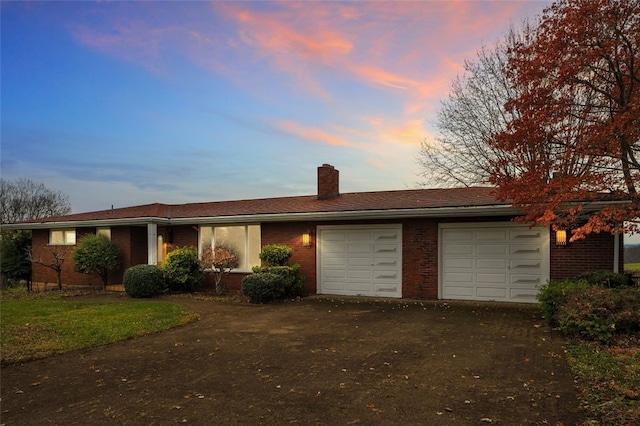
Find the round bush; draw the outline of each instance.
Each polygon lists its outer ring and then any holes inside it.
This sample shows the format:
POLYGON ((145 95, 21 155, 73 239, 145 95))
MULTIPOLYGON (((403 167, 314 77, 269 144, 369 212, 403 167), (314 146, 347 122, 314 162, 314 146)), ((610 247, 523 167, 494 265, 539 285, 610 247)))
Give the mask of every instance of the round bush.
POLYGON ((277 275, 283 291, 282 298, 300 296, 303 290, 304 278, 301 274, 299 263, 287 266, 265 266, 253 268, 253 272, 258 274, 269 273, 277 275))
POLYGON ((199 288, 204 277, 204 273, 201 266, 198 257, 197 249, 192 246, 178 248, 168 253, 163 268, 168 283, 171 290, 192 292, 199 288))
POLYGON ((286 264, 294 253, 293 249, 286 245, 280 244, 271 244, 264 246, 259 256, 261 260, 265 262, 271 266, 282 266, 286 264))
POLYGON ((261 273, 256 273, 247 276, 242 279, 241 286, 242 292, 249 297, 252 303, 264 303, 281 298, 285 293, 281 276, 277 274, 268 272, 261 273))
POLYGON ((123 282, 126 293, 130 296, 136 298, 148 298, 157 296, 167 292, 168 288, 164 276, 163 272, 157 265, 136 265, 125 270, 123 282))

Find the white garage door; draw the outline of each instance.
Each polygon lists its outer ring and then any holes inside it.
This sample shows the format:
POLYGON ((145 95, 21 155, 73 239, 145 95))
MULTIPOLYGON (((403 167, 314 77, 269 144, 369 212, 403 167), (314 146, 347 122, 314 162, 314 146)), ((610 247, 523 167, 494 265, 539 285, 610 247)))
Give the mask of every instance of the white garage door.
POLYGON ((507 223, 479 224, 440 224, 440 297, 444 299, 489 300, 519 302, 534 302, 539 286, 545 283, 549 277, 549 228, 535 228, 507 223))
POLYGON ((318 227, 318 293, 323 294, 346 295, 355 296, 402 297, 401 281, 402 273, 402 230, 401 225, 368 225, 366 226, 334 226, 318 227))

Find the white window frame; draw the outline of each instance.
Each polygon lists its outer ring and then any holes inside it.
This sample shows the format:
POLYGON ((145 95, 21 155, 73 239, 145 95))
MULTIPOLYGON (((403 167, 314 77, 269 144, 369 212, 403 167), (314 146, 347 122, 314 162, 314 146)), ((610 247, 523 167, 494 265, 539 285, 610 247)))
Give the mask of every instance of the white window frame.
POLYGON ((257 226, 258 234, 258 247, 254 248, 259 251, 256 254, 260 253, 262 247, 261 238, 261 228, 260 224, 251 223, 253 224, 235 224, 203 225, 199 227, 198 238, 198 253, 201 258, 203 249, 202 232, 202 228, 212 228, 212 234, 211 247, 215 247, 216 243, 215 239, 216 237, 216 228, 225 228, 240 227, 244 228, 244 248, 240 249, 243 250, 246 263, 231 271, 232 273, 234 272, 243 273, 252 272, 252 266, 260 266, 260 261, 254 265, 250 264, 249 247, 250 249, 249 227, 257 226))
POLYGON ((50 229, 49 236, 49 245, 76 245, 76 237, 77 237, 75 228, 68 228, 64 229, 50 229), (61 242, 54 242, 54 233, 60 233, 61 237, 61 242))

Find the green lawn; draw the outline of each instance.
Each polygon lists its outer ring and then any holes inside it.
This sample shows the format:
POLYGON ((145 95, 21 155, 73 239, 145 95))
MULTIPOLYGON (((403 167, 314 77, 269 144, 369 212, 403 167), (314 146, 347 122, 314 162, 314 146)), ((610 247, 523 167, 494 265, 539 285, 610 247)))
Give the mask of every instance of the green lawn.
POLYGON ((624 265, 625 272, 626 271, 640 271, 640 263, 628 263, 624 265))
POLYGON ((197 315, 175 304, 163 301, 147 300, 143 301, 131 300, 82 301, 74 297, 42 298, 37 297, 19 298, 4 297, 1 304, 0 321, 0 346, 2 347, 1 364, 12 363, 41 358, 77 349, 103 345, 130 338, 164 330, 191 322, 197 319, 197 315))

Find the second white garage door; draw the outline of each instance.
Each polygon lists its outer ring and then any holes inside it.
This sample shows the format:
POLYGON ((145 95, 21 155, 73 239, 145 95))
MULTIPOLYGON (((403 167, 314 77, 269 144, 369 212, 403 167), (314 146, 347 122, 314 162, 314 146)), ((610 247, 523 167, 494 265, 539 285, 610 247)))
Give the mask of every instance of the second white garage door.
POLYGON ((440 224, 440 299, 490 300, 518 302, 534 302, 539 286, 545 283, 549 277, 549 228, 531 228, 511 223, 474 223, 470 224, 440 224))
POLYGON ((318 293, 355 296, 402 297, 402 225, 368 225, 366 226, 330 226, 318 227, 318 293))

